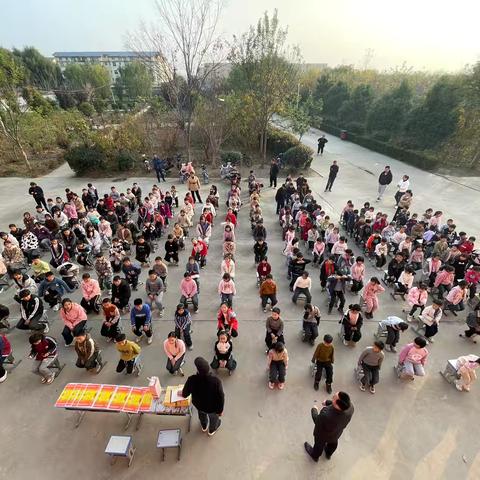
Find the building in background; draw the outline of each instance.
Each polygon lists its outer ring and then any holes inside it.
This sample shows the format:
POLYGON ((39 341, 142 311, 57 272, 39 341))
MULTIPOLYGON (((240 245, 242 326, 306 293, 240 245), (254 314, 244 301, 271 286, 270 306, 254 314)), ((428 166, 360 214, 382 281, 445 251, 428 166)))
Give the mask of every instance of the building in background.
POLYGON ((78 64, 97 63, 105 66, 110 74, 112 86, 120 74, 119 69, 134 61, 140 61, 147 65, 151 62, 151 71, 154 78, 154 86, 158 86, 162 83, 159 73, 159 68, 155 68, 155 63, 162 61, 161 55, 157 52, 150 52, 114 51, 100 51, 98 52, 57 52, 53 53, 54 60, 60 67, 63 72, 67 65, 76 63, 78 64))

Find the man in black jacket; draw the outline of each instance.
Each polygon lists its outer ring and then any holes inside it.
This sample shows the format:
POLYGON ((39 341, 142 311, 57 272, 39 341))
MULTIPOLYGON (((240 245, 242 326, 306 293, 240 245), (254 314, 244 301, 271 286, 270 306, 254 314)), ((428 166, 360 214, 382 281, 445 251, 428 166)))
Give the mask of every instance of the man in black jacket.
POLYGON ((380 175, 378 181, 379 182, 378 189, 378 194, 377 201, 381 200, 382 197, 388 185, 392 182, 393 178, 392 173, 390 169, 390 166, 385 166, 384 172, 383 170, 380 175))
POLYGON ((48 323, 42 321, 43 317, 44 309, 42 300, 38 296, 31 293, 27 288, 19 292, 20 304, 21 310, 20 319, 15 327, 22 330, 40 331, 39 332, 47 333, 49 329, 48 323))
POLYGON ((117 306, 117 308, 125 313, 127 307, 131 296, 131 289, 129 283, 124 279, 117 275, 113 278, 112 287, 112 293, 111 300, 113 304, 117 306))
POLYGON ((317 155, 321 154, 322 155, 323 155, 323 151, 325 146, 328 141, 325 137, 325 135, 323 135, 317 140, 318 144, 317 155))
POLYGON ((274 159, 272 159, 271 163, 269 177, 270 175, 270 187, 277 187, 277 179, 279 171, 279 167, 277 161, 274 159))
POLYGON ((28 191, 29 194, 32 195, 38 207, 43 205, 43 206, 47 211, 48 213, 48 208, 46 203, 44 194, 43 189, 34 182, 30 182, 30 187, 28 191))
POLYGON ((337 447, 338 441, 347 425, 349 424, 354 412, 354 408, 347 393, 341 391, 334 394, 331 401, 327 400, 323 402, 323 407, 320 411, 315 404, 311 411, 312 418, 315 425, 313 436, 315 441, 313 448, 308 442, 304 442, 304 447, 307 453, 316 462, 325 450, 326 459, 330 459, 337 447))
POLYGON ((339 166, 337 165, 337 161, 333 161, 332 165, 330 166, 329 175, 325 189, 325 192, 328 191, 330 192, 339 170, 339 166))
POLYGON ((181 395, 185 398, 192 394, 192 403, 197 409, 202 431, 207 432, 209 436, 214 435, 220 427, 221 421, 219 417, 223 414, 224 406, 224 393, 221 381, 218 377, 211 375, 208 362, 202 357, 198 357, 193 361, 197 369, 197 373, 189 377, 185 384, 181 395))
POLYGON ((285 207, 286 200, 287 196, 287 192, 284 184, 276 191, 275 198, 277 204, 276 211, 277 216, 279 214, 281 209, 285 207))

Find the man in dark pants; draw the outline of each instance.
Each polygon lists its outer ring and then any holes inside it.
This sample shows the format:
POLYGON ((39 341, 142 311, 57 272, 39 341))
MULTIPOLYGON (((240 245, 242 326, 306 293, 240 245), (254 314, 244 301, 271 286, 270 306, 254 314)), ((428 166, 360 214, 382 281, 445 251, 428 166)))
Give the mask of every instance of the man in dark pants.
POLYGON ((165 173, 164 166, 164 162, 156 155, 154 155, 153 160, 153 164, 155 172, 156 172, 157 180, 160 183, 161 180, 166 181, 164 173, 165 173))
POLYGON ((276 210, 276 214, 279 214, 280 210, 285 207, 285 202, 287 197, 287 193, 285 185, 283 185, 276 191, 275 198, 277 205, 276 210))
POLYGON ((315 426, 313 435, 315 442, 313 448, 308 442, 304 442, 304 447, 307 453, 314 461, 318 461, 324 450, 327 460, 331 457, 338 445, 338 441, 347 425, 348 425, 354 412, 354 408, 347 393, 341 391, 335 393, 331 401, 327 400, 323 402, 323 407, 320 411, 317 405, 312 406, 311 413, 315 426))
POLYGON ((325 145, 328 141, 325 137, 325 135, 322 135, 318 140, 318 144, 317 155, 321 154, 322 156, 325 145))
POLYGON ((331 189, 338 173, 339 169, 338 164, 337 166, 337 161, 333 161, 333 163, 330 167, 329 175, 327 183, 325 188, 325 192, 327 191, 331 192, 331 189))
POLYGON ((197 408, 202 431, 207 432, 209 436, 214 435, 220 427, 221 423, 220 416, 222 416, 224 407, 224 394, 221 381, 218 377, 211 374, 208 362, 202 357, 198 357, 193 361, 197 369, 197 373, 188 378, 181 393, 181 395, 185 398, 192 394, 192 403, 197 408))
POLYGON ((30 187, 28 191, 29 194, 32 195, 38 207, 43 205, 43 206, 47 212, 49 211, 46 202, 44 194, 43 189, 34 182, 30 182, 30 187))
POLYGON ((270 187, 277 187, 277 179, 279 171, 279 167, 276 160, 272 158, 270 169, 270 175, 269 173, 270 179, 270 187))

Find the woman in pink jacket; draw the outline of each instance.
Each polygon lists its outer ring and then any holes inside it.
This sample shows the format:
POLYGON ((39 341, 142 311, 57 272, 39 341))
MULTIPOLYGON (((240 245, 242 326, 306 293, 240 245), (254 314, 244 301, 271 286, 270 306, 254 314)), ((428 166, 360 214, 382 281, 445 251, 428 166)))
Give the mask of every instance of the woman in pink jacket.
POLYGON ((450 310, 457 317, 456 311, 463 311, 465 308, 464 303, 467 298, 468 289, 468 285, 465 280, 461 280, 458 285, 452 288, 448 294, 446 298, 443 310, 443 314, 447 315, 447 310, 450 310))
POLYGON ((407 302, 411 308, 407 316, 407 321, 412 322, 413 316, 417 309, 420 309, 420 314, 422 314, 424 308, 427 302, 428 296, 427 286, 423 282, 419 282, 418 286, 411 288, 408 293, 407 302))
POLYGON ((72 344, 75 334, 85 329, 87 320, 87 315, 84 309, 77 303, 72 302, 69 298, 64 298, 62 301, 62 307, 60 310, 60 316, 64 323, 64 328, 62 332, 62 335, 65 341, 65 346, 69 346, 72 344))
POLYGON ((365 273, 364 256, 357 256, 354 264, 352 265, 351 270, 352 283, 351 292, 357 294, 363 287, 363 282, 365 277, 365 273))
POLYGON ((372 277, 365 287, 363 293, 363 298, 366 304, 365 317, 370 319, 373 318, 373 313, 378 309, 379 305, 378 299, 377 295, 385 291, 385 290, 380 284, 380 280, 376 277, 372 277))
POLYGON ((88 314, 94 311, 97 315, 100 311, 100 304, 99 299, 101 294, 101 290, 98 281, 94 279, 92 279, 89 273, 84 273, 82 276, 81 288, 82 292, 82 299, 80 304, 86 312, 88 314))

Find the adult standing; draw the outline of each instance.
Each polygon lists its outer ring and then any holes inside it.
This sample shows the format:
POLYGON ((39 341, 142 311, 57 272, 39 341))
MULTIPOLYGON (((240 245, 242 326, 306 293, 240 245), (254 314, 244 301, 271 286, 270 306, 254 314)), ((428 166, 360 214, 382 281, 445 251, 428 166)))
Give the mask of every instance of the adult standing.
POLYGON ((199 203, 203 203, 200 194, 199 189, 200 191, 200 182, 198 176, 193 172, 191 172, 189 176, 187 181, 188 189, 191 193, 193 200, 195 200, 195 193, 196 195, 199 203))
POLYGON ((338 441, 344 430, 351 420, 354 412, 354 408, 349 396, 346 392, 339 391, 335 393, 331 400, 326 400, 322 403, 323 407, 320 411, 318 406, 314 405, 311 410, 312 419, 315 425, 313 436, 315 441, 313 447, 307 442, 303 443, 307 454, 316 462, 325 450, 326 459, 330 459, 338 445, 338 441))
POLYGON ((325 192, 328 191, 330 192, 339 170, 339 166, 337 165, 337 161, 333 161, 332 165, 330 167, 329 175, 325 189, 325 192))
POLYGON ((397 184, 398 189, 394 197, 396 202, 396 206, 398 206, 398 204, 401 198, 409 188, 410 184, 408 175, 403 175, 402 180, 400 180, 397 184))
POLYGON ((378 183, 378 194, 377 201, 381 200, 382 197, 388 185, 392 182, 393 178, 392 172, 391 171, 390 166, 385 166, 385 169, 381 173, 379 176, 378 183))
POLYGON ((198 357, 193 361, 197 369, 197 373, 189 377, 186 382, 181 394, 185 398, 192 394, 192 403, 197 409, 203 433, 208 431, 208 435, 212 436, 217 432, 221 425, 221 421, 219 417, 222 416, 224 408, 224 393, 221 380, 217 377, 211 374, 208 362, 202 357, 198 357))
POLYGON ((325 146, 328 141, 325 137, 325 135, 322 135, 318 140, 318 144, 317 155, 323 155, 323 151, 325 146))
POLYGON ((166 181, 165 176, 164 161, 157 156, 159 155, 154 155, 153 160, 153 164, 156 174, 158 183, 160 183, 162 179, 164 182, 166 181))
POLYGON ((43 206, 48 212, 48 209, 45 198, 44 194, 43 189, 34 182, 30 182, 30 187, 28 191, 29 194, 32 195, 38 207, 39 206, 43 206))
POLYGON ((277 203, 276 210, 277 215, 281 212, 279 211, 285 207, 285 205, 287 197, 287 191, 285 185, 281 185, 277 190, 275 195, 276 205, 277 203))
POLYGON ((277 162, 276 159, 272 159, 271 163, 269 177, 270 175, 270 187, 272 187, 272 185, 275 189, 277 186, 277 180, 279 171, 279 167, 277 162))

